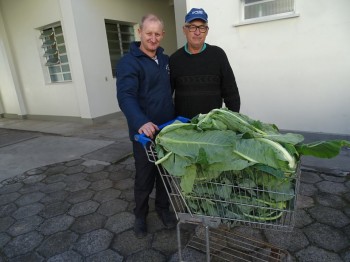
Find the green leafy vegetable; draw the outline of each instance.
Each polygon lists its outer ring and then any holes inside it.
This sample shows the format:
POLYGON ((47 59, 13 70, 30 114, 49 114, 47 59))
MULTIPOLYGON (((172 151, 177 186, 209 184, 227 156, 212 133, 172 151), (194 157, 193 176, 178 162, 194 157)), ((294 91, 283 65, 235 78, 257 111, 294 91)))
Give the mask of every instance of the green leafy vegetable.
POLYGON ((163 128, 157 136, 155 140, 158 157, 156 164, 160 164, 173 176, 177 179, 191 212, 211 216, 217 216, 228 219, 244 219, 256 221, 272 221, 281 217, 286 209, 294 208, 293 203, 296 193, 296 182, 299 162, 302 155, 309 155, 324 158, 330 158, 339 154, 341 147, 346 146, 350 147, 350 142, 343 140, 323 141, 306 144, 301 143, 304 139, 302 135, 290 133, 282 134, 275 125, 265 123, 252 119, 247 116, 224 109, 215 109, 206 114, 201 114, 191 120, 191 123, 180 123, 176 122, 163 128))

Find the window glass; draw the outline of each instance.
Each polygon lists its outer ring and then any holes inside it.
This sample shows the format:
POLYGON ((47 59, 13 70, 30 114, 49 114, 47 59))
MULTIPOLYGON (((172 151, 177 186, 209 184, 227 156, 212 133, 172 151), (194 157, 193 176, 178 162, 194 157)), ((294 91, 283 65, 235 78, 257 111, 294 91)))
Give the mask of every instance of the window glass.
POLYGON ((116 65, 120 59, 125 53, 129 51, 130 46, 131 42, 135 41, 134 28, 134 24, 123 22, 113 21, 109 20, 105 20, 106 33, 111 63, 112 75, 115 77, 116 65))
POLYGON ((276 15, 292 13, 294 12, 294 0, 243 0, 243 6, 244 6, 243 10, 244 14, 243 18, 244 20, 248 19, 252 19, 276 15))
POLYGON ((45 65, 49 73, 51 82, 56 82, 71 81, 70 68, 68 62, 68 57, 66 52, 66 48, 64 40, 62 27, 59 24, 54 26, 50 26, 42 29, 41 32, 40 39, 42 40, 43 56, 46 60, 45 65))

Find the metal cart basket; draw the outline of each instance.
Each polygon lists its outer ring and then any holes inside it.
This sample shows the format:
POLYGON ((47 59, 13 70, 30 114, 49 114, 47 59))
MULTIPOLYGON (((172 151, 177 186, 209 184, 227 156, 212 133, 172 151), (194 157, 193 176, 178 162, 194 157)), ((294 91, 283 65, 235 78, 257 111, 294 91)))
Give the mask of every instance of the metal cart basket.
MULTIPOLYGON (((223 172, 219 178, 208 181, 196 181, 194 186, 193 193, 185 195, 181 189, 181 178, 173 176, 166 171, 161 165, 157 165, 158 170, 165 185, 174 211, 178 219, 177 231, 179 258, 182 262, 181 232, 180 228, 183 223, 202 225, 204 229, 202 237, 194 236, 187 246, 200 250, 205 251, 208 262, 213 257, 217 261, 252 261, 248 259, 253 253, 256 261, 281 261, 281 258, 286 256, 286 252, 281 250, 266 243, 260 242, 219 228, 243 225, 261 229, 271 229, 289 232, 294 228, 297 193, 300 181, 300 170, 299 165, 296 173, 289 176, 279 182, 283 184, 277 184, 264 174, 260 175, 258 171, 252 174, 245 174, 244 170, 223 172), (218 252, 217 247, 223 245, 215 242, 219 239, 229 243, 236 243, 229 246, 225 246, 218 252), (232 177, 241 177, 243 183, 228 183, 232 177), (289 191, 285 190, 285 185, 288 185, 289 191), (265 175, 265 179, 261 179, 261 175, 265 175), (282 187, 284 190, 277 190, 282 187), (271 188, 271 184, 276 186, 271 188)), ((143 135, 136 135, 135 140, 143 144, 147 155, 150 162, 157 162, 157 154, 154 142, 143 135)), ((188 121, 184 118, 176 118, 184 123, 188 121)), ((170 122, 159 127, 161 128, 171 123, 170 122)))

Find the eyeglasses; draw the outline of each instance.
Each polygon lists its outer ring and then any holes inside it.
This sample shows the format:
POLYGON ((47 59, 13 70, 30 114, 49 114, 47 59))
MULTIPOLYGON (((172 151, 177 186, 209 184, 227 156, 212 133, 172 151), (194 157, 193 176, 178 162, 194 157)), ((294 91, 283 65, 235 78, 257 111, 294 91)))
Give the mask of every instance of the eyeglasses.
POLYGON ((188 32, 196 32, 197 30, 198 29, 200 33, 204 33, 208 31, 207 30, 210 28, 207 26, 202 26, 204 25, 199 26, 193 25, 188 25, 184 26, 190 31, 188 32))

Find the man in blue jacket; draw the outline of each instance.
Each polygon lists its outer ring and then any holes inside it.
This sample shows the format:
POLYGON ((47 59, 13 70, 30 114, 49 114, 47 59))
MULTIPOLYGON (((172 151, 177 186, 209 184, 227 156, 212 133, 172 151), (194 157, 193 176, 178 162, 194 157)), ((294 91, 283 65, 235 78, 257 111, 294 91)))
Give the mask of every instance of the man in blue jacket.
POLYGON ((169 199, 165 188, 157 169, 154 164, 149 162, 143 146, 139 143, 134 141, 134 135, 143 133, 150 138, 154 138, 155 134, 159 130, 158 126, 173 119, 175 116, 169 77, 169 57, 163 53, 164 49, 160 47, 160 43, 164 35, 164 28, 163 23, 159 18, 151 14, 143 17, 138 31, 141 42, 132 42, 129 53, 125 54, 117 65, 116 73, 117 81, 117 97, 119 105, 126 117, 128 123, 130 140, 132 140, 136 171, 134 190, 135 201, 136 205, 134 209, 135 219, 134 230, 136 237, 141 238, 147 236, 147 229, 146 218, 149 210, 148 199, 156 182, 156 194, 155 205, 156 211, 163 223, 168 228, 173 228, 176 224, 176 220, 174 214, 169 211, 169 199))

